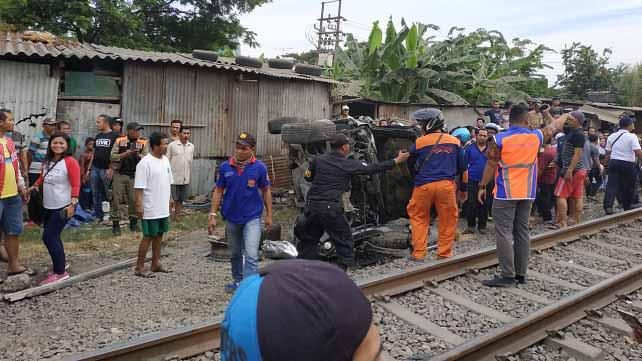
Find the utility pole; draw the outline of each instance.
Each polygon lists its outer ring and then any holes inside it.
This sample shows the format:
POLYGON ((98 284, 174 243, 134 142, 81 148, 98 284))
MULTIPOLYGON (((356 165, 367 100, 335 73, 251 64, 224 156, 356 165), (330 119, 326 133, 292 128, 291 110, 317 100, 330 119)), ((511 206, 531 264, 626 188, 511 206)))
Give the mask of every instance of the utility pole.
POLYGON ((345 34, 341 31, 341 21, 346 19, 341 16, 341 10, 342 0, 323 1, 322 4, 318 27, 315 24, 315 30, 317 30, 318 37, 317 52, 317 65, 324 66, 332 66, 336 49, 337 49, 345 34), (336 17, 329 13, 326 13, 327 7, 325 7, 330 4, 336 4, 337 13, 336 17))

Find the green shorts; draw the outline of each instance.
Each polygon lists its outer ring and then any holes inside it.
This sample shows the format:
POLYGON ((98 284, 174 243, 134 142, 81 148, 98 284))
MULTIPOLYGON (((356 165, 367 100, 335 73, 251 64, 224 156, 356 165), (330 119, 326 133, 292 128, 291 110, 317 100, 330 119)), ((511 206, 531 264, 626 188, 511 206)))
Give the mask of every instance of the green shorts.
POLYGON ((144 237, 155 237, 161 235, 169 230, 169 217, 154 219, 142 219, 142 232, 144 237))

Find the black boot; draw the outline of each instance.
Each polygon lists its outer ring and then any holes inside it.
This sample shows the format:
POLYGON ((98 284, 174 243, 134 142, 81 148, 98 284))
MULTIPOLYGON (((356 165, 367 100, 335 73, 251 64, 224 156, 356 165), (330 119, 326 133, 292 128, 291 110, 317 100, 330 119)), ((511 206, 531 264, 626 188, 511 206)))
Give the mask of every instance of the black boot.
POLYGON ((137 219, 133 218, 131 218, 129 224, 129 228, 131 232, 138 232, 139 230, 139 228, 137 224, 137 219))
POLYGON ((118 236, 122 235, 121 234, 120 226, 119 221, 113 221, 112 231, 113 235, 118 236))

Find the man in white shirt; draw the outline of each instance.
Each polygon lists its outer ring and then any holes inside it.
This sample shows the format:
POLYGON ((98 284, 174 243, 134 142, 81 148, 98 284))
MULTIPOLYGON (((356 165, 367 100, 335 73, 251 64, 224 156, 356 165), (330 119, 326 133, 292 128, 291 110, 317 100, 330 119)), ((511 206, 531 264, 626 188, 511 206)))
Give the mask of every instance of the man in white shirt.
POLYGON ((180 214, 183 202, 188 200, 189 192, 189 186, 191 175, 191 170, 194 154, 194 145, 189 142, 191 135, 191 130, 186 127, 181 127, 178 140, 172 141, 169 145, 167 155, 170 162, 174 181, 171 188, 173 203, 173 222, 179 222, 180 214))
POLYGON ((170 162, 165 155, 168 147, 168 138, 164 133, 153 132, 149 139, 150 152, 137 164, 134 185, 136 196, 136 215, 141 221, 143 237, 139 247, 137 264, 135 270, 136 275, 142 277, 152 277, 145 269, 145 257, 151 242, 152 248, 152 255, 151 272, 161 272, 165 273, 169 272, 160 265, 161 242, 163 234, 169 230, 169 222, 171 199, 171 186, 173 179, 170 162))
POLYGON ((608 137, 606 147, 606 159, 608 166, 608 173, 609 177, 604 200, 604 208, 607 215, 613 214, 613 204, 616 197, 621 200, 624 210, 628 210, 640 206, 636 203, 636 185, 637 179, 636 156, 642 160, 642 150, 636 135, 632 133, 635 127, 635 118, 626 116, 620 119, 620 129, 608 137))

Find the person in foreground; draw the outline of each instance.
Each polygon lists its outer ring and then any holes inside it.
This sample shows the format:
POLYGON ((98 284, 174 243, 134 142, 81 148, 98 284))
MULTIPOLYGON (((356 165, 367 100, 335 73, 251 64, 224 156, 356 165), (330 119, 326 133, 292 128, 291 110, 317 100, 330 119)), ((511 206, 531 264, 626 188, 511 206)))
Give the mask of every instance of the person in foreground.
POLYGON ((286 260, 274 262, 242 281, 226 311, 221 330, 221 361, 275 361, 294 360, 317 361, 382 361, 382 346, 378 329, 373 323, 372 309, 369 302, 355 283, 337 266, 320 261, 304 260, 286 260))
POLYGON ((510 129, 489 139, 487 155, 488 159, 478 191, 478 202, 483 203, 486 197, 486 186, 496 174, 492 212, 495 221, 497 252, 501 274, 491 279, 482 281, 484 285, 492 287, 511 287, 517 282, 521 284, 526 283, 530 242, 528 224, 532 204, 535 197, 537 185, 537 159, 540 147, 557 132, 561 130, 570 115, 566 114, 556 119, 548 127, 533 130, 529 129, 529 110, 528 105, 521 103, 512 108, 510 114, 510 129))

